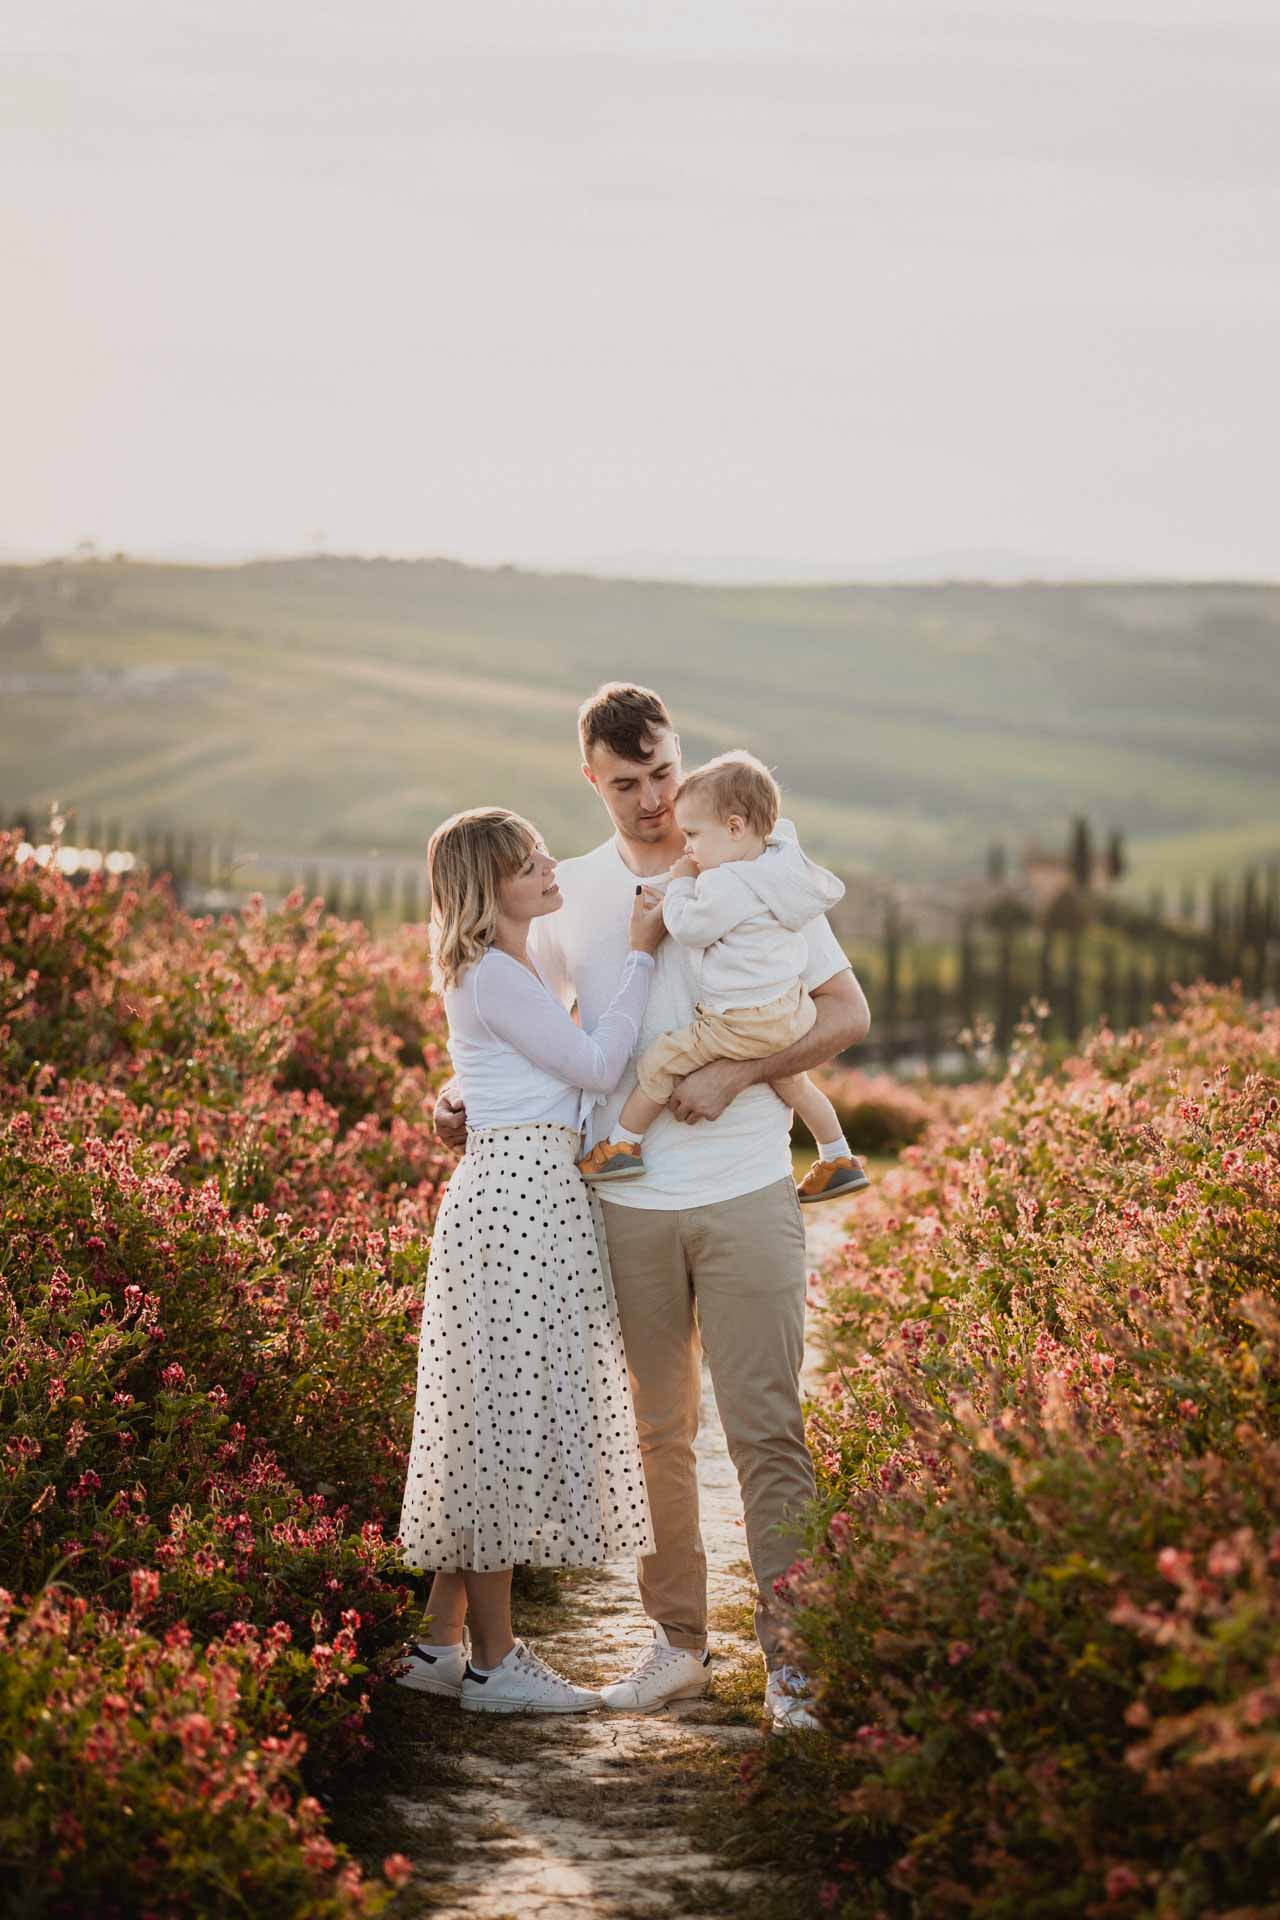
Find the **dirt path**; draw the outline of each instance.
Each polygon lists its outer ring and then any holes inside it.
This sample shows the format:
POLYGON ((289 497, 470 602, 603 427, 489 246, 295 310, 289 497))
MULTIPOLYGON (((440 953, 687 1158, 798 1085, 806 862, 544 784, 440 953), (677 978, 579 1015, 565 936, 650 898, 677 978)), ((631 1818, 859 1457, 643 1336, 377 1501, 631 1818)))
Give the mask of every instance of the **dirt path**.
MULTIPOLYGON (((458 1762, 468 1783, 450 1802, 448 1820, 454 1853, 433 1889, 439 1920, 652 1920, 689 1911, 692 1887, 706 1895, 712 1882, 727 1911, 748 1877, 724 1873, 722 1860, 698 1847, 674 1816, 697 1798, 708 1777, 760 1741, 763 1671, 752 1629, 752 1603, 738 1488, 705 1372, 698 1462, 716 1669, 710 1695, 649 1717, 612 1714, 520 1721, 468 1715, 458 1762)), ((650 1639, 629 1564, 619 1564, 572 1583, 566 1624, 529 1636, 548 1660, 577 1681, 593 1685, 621 1675, 641 1656, 650 1639)), ((808 1210, 811 1271, 844 1236, 844 1211, 836 1205, 808 1210)), ((439 1827, 439 1801, 428 1806, 397 1798, 394 1811, 410 1825, 439 1827)), ((456 1715, 457 1709, 422 1701, 434 1711, 456 1715)))

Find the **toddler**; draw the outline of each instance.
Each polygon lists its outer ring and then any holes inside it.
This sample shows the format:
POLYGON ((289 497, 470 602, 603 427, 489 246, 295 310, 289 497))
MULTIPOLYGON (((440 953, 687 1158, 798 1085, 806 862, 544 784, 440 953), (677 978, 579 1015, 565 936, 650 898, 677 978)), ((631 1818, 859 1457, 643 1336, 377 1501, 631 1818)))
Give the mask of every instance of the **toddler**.
MULTIPOLYGON (((770 772, 750 753, 735 751, 719 756, 683 779, 675 799, 676 820, 685 837, 686 854, 673 865, 662 912, 670 936, 702 954, 702 993, 692 1025, 664 1035, 639 1057, 636 1082, 611 1133, 577 1164, 586 1178, 599 1183, 643 1174, 642 1133, 662 1113, 678 1080, 715 1059, 757 1059, 782 1051, 807 1033, 817 1019, 814 1003, 801 978, 808 951, 802 929, 843 897, 843 884, 804 855, 788 822, 779 822, 780 792, 770 772)), ((843 1136, 833 1105, 804 1073, 771 1082, 778 1096, 797 1111, 818 1144, 819 1158, 798 1187, 802 1204, 859 1192, 871 1184, 843 1136)))

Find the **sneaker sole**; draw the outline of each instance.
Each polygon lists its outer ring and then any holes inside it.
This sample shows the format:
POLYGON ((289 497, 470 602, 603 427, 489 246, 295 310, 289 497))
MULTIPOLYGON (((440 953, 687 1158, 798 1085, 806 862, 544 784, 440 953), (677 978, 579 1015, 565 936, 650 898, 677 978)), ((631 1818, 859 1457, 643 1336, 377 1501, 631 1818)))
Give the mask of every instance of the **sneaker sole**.
POLYGON ((398 1680, 397 1684, 411 1691, 430 1694, 460 1700, 461 1690, 460 1686, 452 1686, 445 1682, 426 1678, 405 1677, 398 1680))
POLYGON ((640 1176, 647 1170, 643 1167, 629 1167, 615 1170, 609 1170, 593 1173, 584 1173, 583 1178, 593 1185, 640 1176))
POLYGON ((868 1190, 872 1184, 869 1180, 864 1179, 830 1187, 818 1194, 799 1194, 800 1205, 816 1204, 843 1196, 848 1196, 868 1190))
POLYGON ((463 1711, 512 1716, 520 1715, 533 1716, 544 1714, 570 1714, 596 1711, 602 1703, 595 1701, 578 1705, 559 1706, 511 1701, 470 1700, 463 1698, 460 1703, 463 1711))
POLYGON ((615 1706, 606 1697, 603 1703, 607 1711, 640 1715, 648 1715, 660 1712, 668 1705, 680 1700, 704 1698, 708 1690, 705 1682, 698 1685, 683 1687, 646 1706, 621 1704, 615 1706))

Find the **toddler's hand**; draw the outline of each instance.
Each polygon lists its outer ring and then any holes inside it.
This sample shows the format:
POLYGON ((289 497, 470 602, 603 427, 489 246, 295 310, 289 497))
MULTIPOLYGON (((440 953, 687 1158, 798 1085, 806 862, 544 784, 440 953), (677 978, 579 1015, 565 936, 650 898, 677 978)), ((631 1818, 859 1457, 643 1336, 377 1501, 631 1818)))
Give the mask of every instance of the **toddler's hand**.
POLYGON ((673 865, 669 873, 672 879, 697 878, 700 870, 696 862, 688 853, 684 853, 673 865))

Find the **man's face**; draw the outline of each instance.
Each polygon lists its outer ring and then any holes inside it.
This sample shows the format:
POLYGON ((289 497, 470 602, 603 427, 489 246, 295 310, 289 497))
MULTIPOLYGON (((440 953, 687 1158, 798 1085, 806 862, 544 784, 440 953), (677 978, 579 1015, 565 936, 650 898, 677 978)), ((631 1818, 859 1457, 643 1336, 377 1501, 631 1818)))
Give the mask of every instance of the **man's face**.
POLYGON ((647 737, 652 751, 646 761, 628 760, 616 754, 603 743, 597 743, 583 772, 599 793, 619 833, 627 840, 645 843, 660 843, 674 832, 673 800, 681 777, 679 738, 671 729, 663 729, 647 737))

